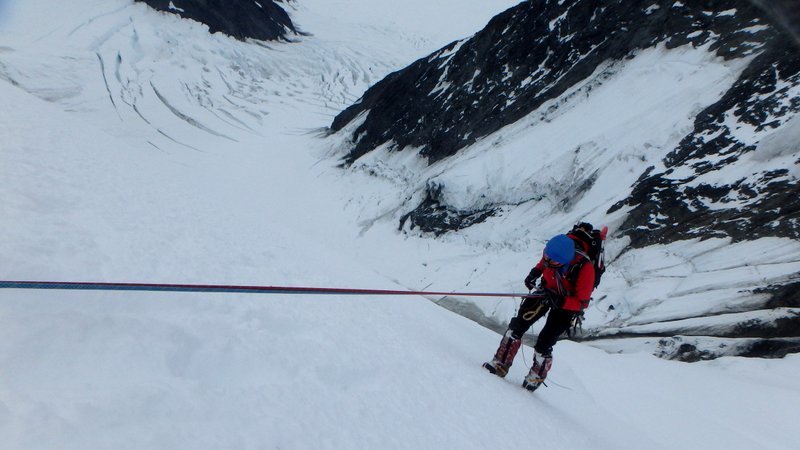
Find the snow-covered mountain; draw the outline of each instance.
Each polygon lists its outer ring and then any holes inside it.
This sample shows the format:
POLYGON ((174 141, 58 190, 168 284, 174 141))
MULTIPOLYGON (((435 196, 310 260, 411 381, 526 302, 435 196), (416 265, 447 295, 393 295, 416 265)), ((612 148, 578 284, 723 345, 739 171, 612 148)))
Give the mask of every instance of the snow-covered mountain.
MULTIPOLYGON (((347 133, 328 133, 333 119, 384 78, 478 31, 517 0, 311 0, 280 2, 298 32, 275 42, 232 38, 201 23, 130 0, 6 0, 0 6, 0 279, 311 286, 516 292, 545 240, 580 217, 620 230, 632 205, 605 212, 630 194, 646 166, 657 166, 692 131, 696 114, 721 99, 753 59, 721 59, 704 46, 646 47, 617 63, 603 82, 563 103, 543 122, 540 109, 433 164, 413 151, 371 151, 341 168, 352 147, 347 133), (436 236, 407 217, 437 185, 442 213, 495 204, 499 211, 470 226, 436 236), (592 167, 597 179, 580 199, 568 200, 592 167), (553 151, 530 153, 532 143, 553 151)), ((0 438, 4 448, 490 448, 530 448, 532 442, 548 448, 793 448, 798 354, 772 359, 727 357, 690 364, 658 358, 649 353, 688 354, 688 346, 735 354, 755 342, 778 345, 791 340, 741 336, 708 338, 696 333, 742 321, 776 323, 787 309, 751 310, 754 303, 796 299, 785 281, 798 273, 798 241, 769 235, 756 240, 694 239, 637 247, 619 233, 608 245, 613 260, 585 324, 619 337, 616 327, 642 337, 598 340, 589 344, 559 342, 548 386, 531 395, 518 387, 532 355, 526 346, 505 381, 489 375, 479 367, 496 349, 498 334, 435 305, 436 301, 499 328, 513 313, 517 300, 396 297, 0 290, 0 438), (688 332, 675 338, 676 324, 688 332), (744 312, 724 314, 733 305, 744 312)), ((777 134, 756 146, 779 152, 791 134, 777 134)))
POLYGON ((746 0, 716 2, 694 1, 613 2, 567 1, 524 2, 496 16, 475 36, 452 43, 379 82, 333 120, 332 129, 348 136, 342 147, 346 165, 392 177, 408 176, 393 217, 403 228, 439 235, 485 224, 481 232, 515 229, 500 240, 509 244, 520 238, 517 211, 524 210, 531 228, 554 222, 543 217, 561 216, 557 229, 565 229, 570 221, 614 222, 615 238, 626 242, 615 250, 621 264, 634 249, 686 248, 689 254, 663 259, 666 277, 707 277, 710 270, 747 270, 752 265, 788 263, 778 276, 741 275, 735 284, 658 293, 621 313, 617 304, 643 272, 618 264, 627 285, 601 290, 608 296, 601 308, 616 311, 591 329, 589 337, 647 337, 661 348, 683 340, 675 335, 710 336, 700 348, 694 343, 655 351, 665 356, 695 359, 723 354, 778 355, 800 350, 800 327, 796 244, 800 235, 800 117, 800 51, 789 33, 772 23, 771 16, 746 0), (663 304, 692 303, 681 312, 652 312, 663 304), (728 242, 748 245, 755 253, 720 251, 728 242), (419 170, 408 171, 408 161, 416 157, 419 170), (771 238, 789 238, 785 244, 769 244, 771 238), (710 263, 695 257, 708 250, 710 263), (775 248, 793 248, 788 254, 775 248))

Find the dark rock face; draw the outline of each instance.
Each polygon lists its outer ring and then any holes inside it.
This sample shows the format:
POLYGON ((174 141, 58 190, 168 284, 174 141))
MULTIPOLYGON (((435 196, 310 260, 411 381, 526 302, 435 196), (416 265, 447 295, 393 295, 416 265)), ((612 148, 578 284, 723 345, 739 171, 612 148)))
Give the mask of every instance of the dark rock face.
POLYGON ((431 163, 452 155, 460 149, 534 111, 547 101, 556 98, 578 82, 588 77, 603 62, 625 58, 635 50, 650 47, 663 41, 669 49, 689 43, 698 46, 713 40, 712 50, 729 59, 749 54, 776 34, 771 28, 755 32, 741 32, 744 28, 765 22, 757 8, 744 1, 687 1, 685 5, 669 0, 642 2, 577 0, 568 2, 549 0, 525 2, 498 15, 481 31, 469 40, 453 43, 439 51, 386 78, 367 91, 360 102, 343 111, 332 123, 332 130, 338 131, 362 113, 368 112, 366 119, 355 131, 353 137, 355 144, 345 162, 350 163, 381 144, 392 140, 397 149, 414 145, 431 163), (719 14, 734 9, 736 14, 719 14))
MULTIPOLYGON (((800 344, 797 340, 787 339, 760 339, 737 349, 736 355, 747 357, 768 358, 780 358, 786 356, 787 354, 800 352, 800 344)), ((679 339, 673 338, 664 338, 661 342, 665 348, 674 347, 677 343, 678 349, 668 351, 660 356, 685 362, 695 362, 705 360, 717 359, 718 355, 712 351, 699 349, 694 345, 686 343, 681 344, 679 339)))
POLYGON ((285 39, 289 32, 296 32, 295 28, 286 11, 272 0, 135 0, 147 4, 157 10, 172 13, 206 24, 212 33, 221 32, 240 40, 251 38, 259 40, 274 40, 285 39))
MULTIPOLYGON (((771 294, 771 299, 765 306, 769 308, 787 307, 800 308, 800 281, 779 286, 775 286, 758 291, 755 293, 766 293, 771 294)), ((796 330, 796 335, 800 337, 800 325, 799 323, 796 330)))
POLYGON ((799 47, 800 45, 800 9, 797 4, 796 0, 751 0, 751 2, 765 11, 777 23, 793 36, 799 47))
POLYGON ((432 233, 437 237, 453 229, 462 229, 484 221, 496 213, 495 209, 461 211, 440 202, 441 185, 431 184, 427 187, 425 200, 415 209, 403 216, 400 221, 400 229, 408 222, 411 229, 418 228, 423 232, 432 233))
MULTIPOLYGON (((664 161, 665 170, 649 170, 637 181, 632 195, 611 208, 610 213, 624 206, 632 209, 622 229, 638 247, 688 238, 730 236, 737 240, 768 236, 800 237, 800 184, 786 167, 777 167, 733 180, 728 184, 704 182, 703 175, 723 170, 744 155, 755 151, 757 142, 743 142, 734 128, 746 127, 760 133, 780 126, 800 111, 800 97, 794 87, 800 85, 800 55, 793 39, 769 22, 764 11, 745 0, 702 1, 596 2, 587 0, 561 1, 527 1, 496 16, 486 27, 469 40, 454 43, 379 82, 357 103, 336 116, 331 129, 339 130, 358 117, 364 118, 352 133, 352 147, 344 162, 348 164, 380 145, 390 141, 396 151, 412 145, 432 163, 456 154, 460 149, 525 116, 592 74, 601 63, 627 58, 640 49, 663 43, 669 48, 690 44, 696 46, 710 44, 710 50, 725 58, 755 57, 734 86, 722 99, 697 116, 694 129, 664 161), (686 167, 695 174, 686 178, 686 167), (670 176, 680 169, 681 177, 670 176)), ((456 230, 475 222, 447 220, 434 224, 445 204, 432 209, 430 200, 413 211, 410 218, 424 229, 456 230)))
MULTIPOLYGON (((331 125, 336 132, 358 117, 365 117, 353 132, 351 150, 344 160, 347 165, 383 143, 390 142, 395 150, 415 146, 431 163, 453 155, 462 148, 527 115, 593 73, 601 63, 629 57, 636 50, 664 43, 668 47, 710 44, 710 50, 727 59, 758 55, 723 99, 697 116, 694 131, 664 160, 667 170, 643 174, 632 195, 611 208, 610 213, 624 206, 633 207, 622 232, 631 235, 635 247, 694 237, 732 236, 737 240, 763 236, 800 237, 800 198, 797 181, 783 166, 724 185, 705 183, 698 176, 721 169, 757 147, 752 142, 740 142, 724 122, 729 115, 740 124, 759 131, 778 127, 800 110, 800 99, 789 87, 800 85, 800 56, 792 39, 771 25, 762 10, 745 0, 706 1, 596 2, 587 0, 561 1, 527 1, 500 14, 471 39, 453 44, 387 77, 365 93, 361 100, 338 115, 331 125), (674 180, 669 174, 688 166, 697 175, 674 180)), ((451 220, 433 225, 440 212, 428 204, 419 205, 411 218, 417 223, 427 222, 433 230, 456 230, 471 223, 451 220)))
POLYGON ((754 60, 731 90, 719 101, 697 116, 694 129, 664 160, 666 170, 656 173, 647 173, 637 182, 630 198, 612 207, 611 212, 624 205, 633 207, 622 228, 631 236, 633 245, 638 247, 692 237, 708 238, 729 236, 736 240, 744 240, 767 236, 780 236, 799 239, 800 232, 800 186, 787 168, 776 168, 751 174, 727 184, 703 182, 705 176, 722 171, 748 153, 756 151, 756 146, 737 137, 734 127, 745 126, 757 132, 776 128, 800 111, 800 97, 789 88, 800 85, 800 53, 789 40, 775 42, 754 60), (672 173, 690 167, 693 175, 676 177, 672 173))

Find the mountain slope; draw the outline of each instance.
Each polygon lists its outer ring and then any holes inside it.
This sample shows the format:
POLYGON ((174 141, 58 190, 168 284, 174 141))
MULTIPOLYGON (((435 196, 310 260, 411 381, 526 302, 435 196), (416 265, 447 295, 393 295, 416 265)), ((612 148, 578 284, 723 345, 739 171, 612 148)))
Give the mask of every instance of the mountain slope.
MULTIPOLYGON (((774 264, 785 268, 774 276, 760 277, 770 263, 770 252, 784 245, 796 249, 800 216, 797 203, 800 154, 795 143, 800 94, 800 55, 793 40, 749 1, 613 3, 547 1, 522 3, 498 15, 476 36, 453 43, 380 81, 334 120, 339 155, 352 172, 363 171, 396 181, 398 195, 391 201, 391 217, 404 231, 439 236, 451 233, 487 246, 541 241, 578 221, 609 223, 615 231, 612 258, 625 282, 602 289, 597 307, 603 318, 594 324, 588 336, 647 336, 657 354, 688 359, 727 354, 734 348, 742 354, 779 355, 800 349, 799 296, 790 294, 779 301, 764 294, 796 281, 797 256, 774 255, 774 264), (749 310, 750 316, 732 316, 707 331, 676 322, 668 315, 650 318, 659 331, 637 329, 642 310, 658 310, 662 302, 682 304, 685 294, 678 286, 666 296, 660 288, 642 298, 630 298, 639 289, 629 281, 650 277, 626 262, 640 257, 625 254, 639 248, 646 254, 659 255, 663 246, 679 255, 683 269, 670 257, 655 274, 675 272, 689 284, 701 284, 708 270, 693 259, 689 245, 712 238, 748 243, 757 254, 728 253, 712 242, 713 258, 735 258, 724 263, 729 268, 759 266, 746 283, 720 297, 716 288, 703 292, 702 306, 681 320, 749 310), (674 345, 684 333, 707 342, 701 345, 674 345)), ((495 311, 479 306, 478 320, 508 320, 495 311)))
POLYGON ((634 186, 633 194, 622 203, 613 207, 632 206, 624 226, 636 246, 701 236, 729 236, 737 240, 749 240, 764 236, 777 236, 800 239, 800 209, 798 185, 800 154, 796 139, 800 132, 800 52, 785 38, 780 45, 766 50, 756 57, 737 82, 721 100, 698 114, 693 131, 663 160, 663 164, 649 169, 634 186))
POLYGON ((648 5, 625 2, 614 2, 604 5, 578 1, 564 2, 549 1, 545 2, 524 2, 495 17, 484 29, 469 40, 455 42, 382 81, 365 94, 361 101, 347 109, 333 121, 332 129, 338 131, 361 113, 370 111, 353 133, 354 148, 345 159, 350 162, 390 139, 399 150, 407 146, 420 147, 420 153, 432 162, 442 159, 538 109, 546 102, 561 96, 569 89, 592 74, 603 63, 628 57, 635 51, 662 43, 669 49, 689 44, 696 47, 713 42, 709 50, 725 58, 751 55, 768 41, 779 40, 775 31, 760 17, 756 8, 743 1, 714 2, 713 8, 698 1, 685 3, 657 2, 648 5), (395 105, 397 98, 407 99, 395 105))
MULTIPOLYGON (((490 447, 501 437, 507 449, 530 448, 531 431, 540 445, 564 450, 582 447, 617 449, 692 447, 700 443, 705 448, 791 448, 794 443, 792 409, 800 398, 794 379, 800 360, 795 354, 779 361, 730 358, 690 365, 645 355, 615 355, 570 342, 560 343, 548 386, 532 395, 519 387, 533 350, 525 348, 505 381, 482 371, 479 364, 492 353, 500 336, 419 297, 267 296, 154 293, 1 290, 0 301, 0 435, 9 448, 85 448, 353 448, 490 447)), ((14 275, 84 276, 97 270, 93 256, 103 256, 104 274, 242 280, 279 279, 291 284, 309 281, 364 286, 390 282, 341 251, 338 233, 303 230, 287 214, 259 221, 247 213, 248 205, 229 201, 203 205, 174 203, 191 186, 206 202, 219 195, 220 186, 208 187, 209 172, 190 175, 203 166, 201 154, 183 155, 186 165, 158 167, 162 154, 138 151, 76 116, 3 82, 0 128, 6 139, 3 168, 31 169, 12 178, 0 191, 10 210, 29 214, 6 224, 13 230, 35 218, 47 222, 59 244, 32 234, 25 243, 8 245, 10 260, 43 262, 40 266, 22 265, 14 275), (194 247, 199 246, 191 258, 175 260, 171 257, 194 247), (50 264, 32 256, 47 252, 50 264), (214 210, 236 220, 215 219, 214 210), (20 211, 9 199, 28 203, 20 211), (138 215, 147 228, 130 222, 138 215), (186 179, 164 180, 181 173, 186 179)), ((324 211, 329 223, 336 218, 336 208, 323 206, 335 198, 320 198, 327 186, 310 186, 305 205, 324 211)), ((415 251, 408 247, 399 256, 410 260, 415 251)), ((278 201, 265 194, 262 202, 278 201)), ((307 136, 294 143, 313 141, 307 136)))
MULTIPOLYGON (((435 240, 396 232, 394 181, 339 169, 334 137, 323 139, 320 131, 334 114, 384 75, 486 23, 495 7, 484 1, 307 0, 298 4, 291 19, 313 33, 293 43, 248 43, 209 33, 206 27, 123 0, 15 2, 0 31, 0 170, 1 278, 70 280, 325 285, 344 287, 418 287, 519 290, 519 271, 539 248, 541 236, 519 226, 531 218, 522 213, 504 229, 486 230, 487 221, 435 240)), ((495 349, 500 336, 419 297, 327 297, 0 290, 0 435, 5 447, 46 449, 127 448, 491 448, 530 448, 532 442, 553 448, 793 448, 793 409, 800 399, 795 378, 800 361, 795 354, 779 360, 725 358, 689 365, 642 354, 618 355, 570 342, 559 343, 549 387, 530 395, 519 387, 532 351, 527 346, 505 381, 488 375, 479 366, 495 349)), ((697 256, 698 247, 669 247, 667 259, 650 248, 627 252, 631 281, 643 289, 628 296, 632 306, 651 295, 704 290, 708 273, 672 279, 678 287, 662 284, 676 269, 663 264, 697 256)), ((663 79, 731 83, 739 69, 711 58, 716 77, 707 78, 681 59, 661 66, 659 49, 631 62, 644 71, 664 71, 663 79)), ((720 262, 710 283, 746 285, 755 269, 764 277, 781 277, 798 251, 791 243, 781 246, 782 258, 731 272, 720 262)), ((756 253, 755 248, 713 240, 725 251, 756 253)), ((485 306, 506 317, 505 304, 489 298, 485 306)), ((536 224, 548 233, 564 218, 556 217, 536 224)), ((605 286, 611 288, 624 281, 614 268, 605 286)), ((687 52, 683 57, 709 63, 704 53, 687 52)), ((526 133, 509 129, 508 144, 526 133)), ((488 183, 514 182, 487 175, 488 183)))

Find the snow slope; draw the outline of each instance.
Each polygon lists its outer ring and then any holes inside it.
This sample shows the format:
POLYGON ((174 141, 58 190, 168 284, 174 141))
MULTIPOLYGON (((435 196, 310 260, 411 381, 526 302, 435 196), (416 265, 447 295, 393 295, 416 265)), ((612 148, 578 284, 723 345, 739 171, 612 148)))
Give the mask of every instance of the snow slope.
MULTIPOLYGON (((395 185, 341 172, 320 130, 340 108, 382 76, 481 26, 492 14, 514 2, 418 2, 391 15, 376 14, 376 0, 306 1, 292 5, 292 20, 309 35, 292 44, 244 43, 206 32, 205 27, 123 1, 84 0, 72 2, 18 0, 4 3, 7 14, 0 32, 0 244, 0 279, 266 284, 393 288, 399 286, 513 290, 539 235, 515 245, 488 245, 493 236, 433 241, 397 234, 386 199, 395 185), (348 21, 330 20, 335 11, 349 10, 348 21), (377 207, 362 209, 369 198, 378 199, 377 207)), ((533 443, 549 448, 794 448, 793 409, 800 397, 793 379, 800 363, 796 354, 780 360, 721 359, 692 365, 662 360, 645 353, 618 355, 566 341, 559 344, 549 386, 532 395, 518 388, 532 353, 527 347, 505 381, 489 376, 478 366, 493 353, 500 336, 423 298, 275 296, 35 291, 0 290, 0 437, 5 448, 487 448, 502 440, 507 448, 529 448, 533 443)))
MULTIPOLYGON (((456 279, 444 279, 424 265, 418 272, 402 271, 402 282, 409 285, 449 285, 496 286, 497 280, 509 280, 506 289, 515 290, 547 238, 579 221, 611 225, 610 270, 588 314, 588 337, 604 337, 603 348, 626 351, 635 348, 689 360, 723 354, 779 355, 799 348, 797 298, 778 293, 796 290, 800 257, 791 228, 796 221, 792 176, 799 167, 796 147, 791 144, 798 87, 792 50, 737 53, 736 59, 714 51, 738 34, 717 30, 700 19, 679 24, 656 21, 641 29, 656 35, 719 36, 706 42, 654 40, 623 57, 590 52, 569 63, 562 61, 580 53, 547 44, 554 36, 528 29, 544 15, 570 9, 576 18, 565 27, 582 29, 585 18, 606 15, 587 37, 591 40, 626 22, 617 15, 639 10, 646 15, 658 5, 594 9, 595 3, 551 1, 535 7, 521 5, 490 24, 474 38, 432 53, 368 91, 363 99, 335 118, 332 127, 338 131, 332 151, 348 162, 349 170, 370 180, 381 178, 382 188, 362 192, 350 210, 361 219, 366 233, 377 225, 376 239, 400 225, 404 233, 469 245, 477 254, 456 279), (571 87, 526 116, 456 152, 459 146, 475 141, 470 126, 480 133, 515 116, 510 105, 539 104, 532 99, 551 84, 528 86, 543 73, 560 80, 558 74, 589 63, 595 72, 570 79, 571 87), (518 253, 520 261, 515 278, 493 260, 495 255, 508 259, 511 252, 518 253), (610 333, 649 338, 634 346, 608 340, 610 333), (559 61, 527 76, 527 63, 537 67, 541 59, 559 61), (757 73, 768 80, 777 69, 787 79, 759 85, 757 73), (741 158, 730 155, 729 135, 735 135, 741 158), (484 67, 495 50, 505 56, 484 67), (754 124, 736 122, 746 116, 760 117, 754 124), (692 163, 675 163, 688 153, 695 159, 692 163), (692 344, 680 345, 679 335, 691 336, 692 344), (698 195, 681 197, 684 185, 698 195), (515 57, 518 53, 530 55, 524 65, 515 57), (729 242, 754 241, 728 248, 729 242)), ((449 307, 501 329, 517 304, 511 299, 493 305, 480 300, 446 298, 449 307)), ((734 11, 718 3, 708 12, 695 2, 687 9, 700 16, 733 17, 734 11)), ((749 15, 735 16, 746 35, 766 27, 747 26, 749 15)), ((627 40, 617 37, 608 47, 616 49, 627 40)), ((574 33, 563 39, 581 49, 574 33)), ((675 9, 676 22, 691 16, 675 9)), ((391 261, 389 251, 376 262, 391 261)))

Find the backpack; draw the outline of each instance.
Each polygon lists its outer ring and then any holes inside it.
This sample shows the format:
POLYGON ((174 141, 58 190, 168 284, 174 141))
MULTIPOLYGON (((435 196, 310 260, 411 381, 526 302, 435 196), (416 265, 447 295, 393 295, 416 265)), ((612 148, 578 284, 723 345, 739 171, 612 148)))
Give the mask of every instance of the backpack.
POLYGON ((578 274, 585 263, 591 261, 594 266, 595 272, 595 276, 594 289, 599 285, 602 276, 605 271, 604 254, 604 243, 608 230, 608 226, 603 226, 602 229, 594 229, 592 225, 588 223, 577 223, 567 235, 572 238, 580 241, 586 243, 588 248, 587 253, 576 249, 576 253, 583 256, 577 263, 570 266, 566 276, 573 284, 577 278, 578 274))

